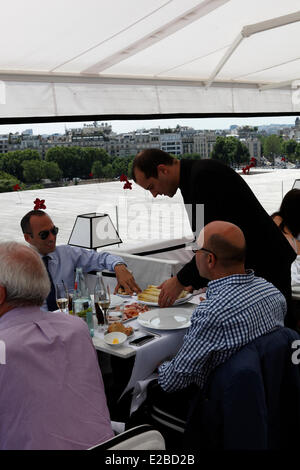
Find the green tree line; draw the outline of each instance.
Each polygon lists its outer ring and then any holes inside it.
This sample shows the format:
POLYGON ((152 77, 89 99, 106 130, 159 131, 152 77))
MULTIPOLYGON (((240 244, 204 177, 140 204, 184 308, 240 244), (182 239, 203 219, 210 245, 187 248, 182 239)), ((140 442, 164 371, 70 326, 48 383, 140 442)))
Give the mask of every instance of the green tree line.
MULTIPOLYGON (((15 185, 19 184, 22 189, 41 182, 44 178, 55 182, 65 179, 81 178, 85 179, 90 177, 111 179, 118 177, 122 174, 131 175, 132 163, 134 156, 124 157, 111 157, 104 149, 73 147, 63 147, 57 146, 48 150, 43 161, 38 151, 29 149, 10 152, 0 155, 0 192, 7 191, 12 191, 15 185)), ((211 153, 210 157, 221 161, 231 166, 239 166, 248 163, 251 158, 247 146, 235 137, 218 137, 211 153)), ((293 140, 284 140, 281 136, 272 135, 265 137, 260 137, 262 148, 262 154, 271 161, 275 156, 285 156, 289 161, 294 162, 300 160, 300 144, 293 140)), ((200 159, 200 153, 178 155, 179 159, 189 158, 200 159)))
POLYGON ((242 164, 249 162, 250 158, 249 150, 246 145, 241 142, 241 141, 234 137, 217 137, 216 142, 214 146, 211 154, 211 158, 221 161, 226 164, 232 166, 236 166, 238 167, 242 164))
POLYGON ((49 149, 43 161, 38 151, 29 149, 10 152, 4 154, 0 154, 0 192, 7 191, 12 191, 15 185, 19 184, 22 189, 26 189, 26 185, 30 185, 39 183, 44 179, 49 179, 54 182, 59 181, 63 178, 67 179, 71 179, 79 177, 84 179, 92 176, 96 178, 112 178, 120 176, 123 173, 129 176, 131 169, 132 161, 135 156, 127 157, 111 157, 103 149, 72 147, 67 148, 58 146, 49 149))
POLYGON ((294 162, 298 161, 300 158, 300 143, 292 139, 286 140, 282 140, 284 139, 280 136, 275 135, 271 135, 267 137, 261 137, 262 150, 262 154, 267 158, 271 160, 275 157, 283 156, 287 158, 289 161, 294 162))

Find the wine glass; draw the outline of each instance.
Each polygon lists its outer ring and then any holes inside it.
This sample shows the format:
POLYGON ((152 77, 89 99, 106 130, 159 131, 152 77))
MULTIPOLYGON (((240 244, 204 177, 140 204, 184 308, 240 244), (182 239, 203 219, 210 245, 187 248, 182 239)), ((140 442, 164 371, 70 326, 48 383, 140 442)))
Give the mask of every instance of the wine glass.
POLYGON ((64 313, 68 314, 69 312, 68 303, 69 305, 69 297, 68 290, 64 283, 59 283, 55 285, 56 297, 56 302, 58 307, 62 313, 64 313))
POLYGON ((107 320, 107 312, 109 308, 111 300, 110 297, 110 293, 109 286, 105 287, 104 285, 103 288, 94 295, 95 307, 98 324, 98 328, 99 330, 106 329, 108 323, 107 320))

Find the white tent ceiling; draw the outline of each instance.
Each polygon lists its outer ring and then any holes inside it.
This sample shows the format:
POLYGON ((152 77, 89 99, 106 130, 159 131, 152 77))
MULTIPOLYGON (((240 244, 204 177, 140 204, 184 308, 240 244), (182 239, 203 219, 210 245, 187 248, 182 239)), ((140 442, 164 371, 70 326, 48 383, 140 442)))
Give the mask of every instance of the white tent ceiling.
POLYGON ((2 45, 0 53, 0 118, 2 122, 11 118, 56 118, 70 116, 94 116, 109 117, 184 114, 259 113, 294 113, 300 111, 300 0, 146 0, 84 0, 12 0, 2 3, 0 39, 2 45))

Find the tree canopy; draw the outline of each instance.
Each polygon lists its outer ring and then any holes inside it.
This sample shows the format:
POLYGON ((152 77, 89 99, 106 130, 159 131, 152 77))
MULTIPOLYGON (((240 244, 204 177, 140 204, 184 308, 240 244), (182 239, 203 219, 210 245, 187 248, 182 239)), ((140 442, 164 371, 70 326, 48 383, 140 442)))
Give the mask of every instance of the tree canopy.
POLYGON ((274 158, 275 156, 279 156, 281 155, 282 147, 282 139, 278 136, 274 134, 271 135, 266 137, 262 137, 261 141, 263 148, 263 153, 265 157, 270 158, 274 158))
POLYGON ((27 149, 23 150, 12 151, 1 155, 0 162, 0 170, 5 172, 15 177, 20 180, 23 180, 23 169, 22 162, 29 160, 41 160, 38 150, 27 149))
POLYGON ((99 161, 104 166, 108 164, 111 160, 111 157, 103 149, 93 148, 83 148, 76 146, 71 147, 54 147, 48 150, 46 156, 46 161, 56 162, 62 172, 64 178, 72 178, 77 177, 84 178, 88 178, 93 166, 94 162, 99 161))
POLYGON ((241 163, 248 162, 250 157, 249 151, 245 144, 236 138, 231 136, 229 137, 217 137, 216 142, 214 146, 211 154, 211 158, 221 161, 226 164, 232 166, 236 165, 240 165, 241 163))
POLYGON ((14 190, 14 186, 19 185, 20 185, 20 181, 18 179, 11 175, 3 171, 0 171, 0 192, 9 192, 14 190))

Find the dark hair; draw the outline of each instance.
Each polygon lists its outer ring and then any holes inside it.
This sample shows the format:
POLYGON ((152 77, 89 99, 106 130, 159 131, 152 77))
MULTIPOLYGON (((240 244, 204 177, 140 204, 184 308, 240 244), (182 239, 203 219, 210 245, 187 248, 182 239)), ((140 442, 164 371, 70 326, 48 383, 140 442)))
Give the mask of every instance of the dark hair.
POLYGON ((37 217, 47 216, 47 213, 43 211, 38 209, 39 210, 32 210, 23 216, 23 217, 20 223, 21 227, 23 233, 30 233, 31 231, 30 220, 31 216, 39 216, 37 217))
POLYGON ((134 181, 136 181, 135 176, 135 169, 137 168, 144 173, 145 177, 148 178, 152 177, 157 178, 158 174, 157 170, 157 166, 161 164, 170 165, 174 164, 175 158, 170 155, 166 152, 159 149, 146 149, 139 152, 136 156, 133 161, 132 172, 132 177, 134 181))
POLYGON ((284 233, 284 227, 287 227, 292 234, 295 238, 299 235, 300 231, 300 189, 295 188, 287 192, 282 201, 278 212, 275 212, 271 217, 279 216, 282 218, 282 222, 280 223, 279 227, 284 233))
POLYGON ((212 234, 209 239, 207 248, 212 250, 216 255, 221 264, 225 267, 229 267, 234 264, 239 264, 245 262, 246 252, 246 244, 241 247, 235 245, 231 243, 218 234, 212 234))

